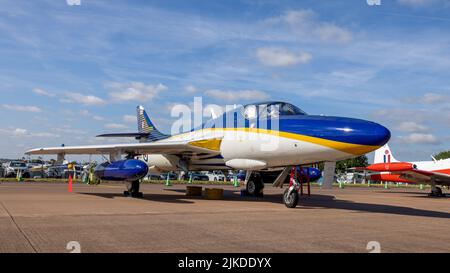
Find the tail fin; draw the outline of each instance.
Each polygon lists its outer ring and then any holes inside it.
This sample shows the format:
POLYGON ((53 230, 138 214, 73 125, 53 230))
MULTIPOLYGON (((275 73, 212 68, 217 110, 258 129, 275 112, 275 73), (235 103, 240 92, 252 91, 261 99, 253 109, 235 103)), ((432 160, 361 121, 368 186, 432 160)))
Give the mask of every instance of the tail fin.
POLYGON ((399 161, 395 159, 390 149, 388 144, 385 144, 385 145, 381 147, 375 151, 374 164, 381 163, 388 163, 397 162, 399 161))
POLYGON ((144 133, 148 134, 147 140, 153 141, 163 139, 168 137, 168 135, 163 134, 158 130, 156 128, 151 121, 146 112, 143 106, 138 106, 137 109, 137 122, 138 132, 140 133, 144 133))

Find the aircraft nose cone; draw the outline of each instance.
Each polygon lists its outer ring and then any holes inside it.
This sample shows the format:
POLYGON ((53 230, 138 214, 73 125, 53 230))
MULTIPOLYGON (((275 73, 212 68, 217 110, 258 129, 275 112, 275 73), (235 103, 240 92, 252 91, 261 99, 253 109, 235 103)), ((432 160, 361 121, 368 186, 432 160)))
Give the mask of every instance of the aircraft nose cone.
POLYGON ((391 136, 390 131, 385 127, 377 123, 366 120, 342 117, 322 116, 297 116, 284 119, 281 119, 280 127, 282 131, 300 134, 329 140, 351 144, 371 146, 381 146, 388 142, 391 136))
POLYGON ((385 127, 377 123, 369 121, 357 119, 346 118, 342 118, 337 124, 336 128, 334 128, 337 132, 341 131, 340 132, 343 139, 350 143, 366 145, 373 146, 381 146, 385 144, 390 140, 391 134, 389 130, 385 127))
POLYGON ((373 141, 374 144, 371 145, 376 146, 382 146, 388 142, 390 140, 391 136, 391 132, 385 127, 379 124, 372 122, 373 134, 371 141, 373 141))

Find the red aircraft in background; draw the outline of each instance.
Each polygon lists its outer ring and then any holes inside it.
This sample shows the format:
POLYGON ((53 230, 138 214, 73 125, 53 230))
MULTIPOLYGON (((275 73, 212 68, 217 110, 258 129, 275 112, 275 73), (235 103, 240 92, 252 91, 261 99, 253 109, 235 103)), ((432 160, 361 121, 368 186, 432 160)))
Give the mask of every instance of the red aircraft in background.
POLYGON ((387 143, 385 145, 375 151, 374 164, 368 166, 364 168, 358 168, 356 169, 372 172, 369 176, 371 180, 377 181, 400 182, 406 183, 427 184, 432 186, 431 196, 444 196, 441 188, 436 185, 450 186, 450 159, 439 160, 433 159, 432 161, 402 162, 395 159, 387 143))

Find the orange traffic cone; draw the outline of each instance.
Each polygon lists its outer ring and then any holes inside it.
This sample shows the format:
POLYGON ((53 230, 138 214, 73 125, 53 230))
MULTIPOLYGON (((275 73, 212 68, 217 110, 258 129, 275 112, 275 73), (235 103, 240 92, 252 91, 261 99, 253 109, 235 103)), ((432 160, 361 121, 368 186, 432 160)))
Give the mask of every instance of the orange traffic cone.
POLYGON ((72 192, 72 176, 70 172, 69 171, 68 182, 68 191, 69 193, 72 192))

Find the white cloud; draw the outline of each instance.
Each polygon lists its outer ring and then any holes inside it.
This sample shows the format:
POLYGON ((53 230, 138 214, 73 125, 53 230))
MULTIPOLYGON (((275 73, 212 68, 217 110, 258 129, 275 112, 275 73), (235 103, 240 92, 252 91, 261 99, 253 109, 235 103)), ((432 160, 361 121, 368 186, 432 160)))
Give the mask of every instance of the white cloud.
POLYGON ((422 122, 432 117, 432 113, 430 111, 422 109, 416 109, 394 108, 389 108, 387 109, 382 109, 376 110, 371 113, 371 116, 379 120, 393 122, 398 123, 403 122, 406 120, 411 120, 418 121, 422 122))
POLYGON ((80 111, 80 115, 85 116, 85 117, 90 115, 89 111, 85 109, 81 110, 80 111))
POLYGON ((78 93, 68 92, 66 94, 66 98, 61 100, 64 102, 71 103, 78 103, 86 105, 100 105, 105 103, 106 102, 102 99, 93 95, 86 95, 78 93))
POLYGON ((19 136, 27 135, 27 133, 28 133, 26 129, 18 128, 17 128, 11 132, 12 135, 19 136))
POLYGON ((347 31, 335 25, 327 23, 324 24, 317 28, 317 34, 320 39, 324 41, 335 41, 340 43, 344 43, 350 41, 351 39, 351 34, 347 31))
POLYGON ((136 116, 130 115, 124 115, 123 117, 123 121, 127 123, 136 123, 137 121, 137 120, 136 116))
POLYGON ((413 121, 404 121, 406 122, 401 122, 396 128, 397 130, 405 132, 423 132, 427 131, 427 127, 423 125, 417 123, 413 121))
POLYGON ((35 106, 20 105, 16 105, 4 104, 1 106, 6 109, 11 110, 25 112, 33 112, 35 113, 42 112, 42 111, 39 107, 35 106))
POLYGON ((449 95, 431 92, 429 92, 419 96, 413 96, 405 98, 404 101, 408 103, 419 104, 426 104, 435 105, 439 104, 450 103, 450 97, 449 95))
POLYGON ((109 124, 105 124, 104 127, 110 129, 125 129, 129 127, 127 126, 122 124, 112 123, 107 123, 109 124))
POLYGON ((439 94, 435 93, 426 93, 423 97, 423 102, 430 104, 443 103, 445 103, 450 102, 450 96, 446 95, 439 94))
POLYGON ((59 138, 60 136, 61 135, 46 132, 42 132, 40 133, 31 133, 30 136, 34 137, 51 138, 59 138))
POLYGON ((309 53, 305 53, 301 52, 296 54, 281 48, 258 48, 256 54, 258 58, 261 63, 267 66, 291 66, 297 64, 301 64, 309 62, 313 58, 309 53))
POLYGON ((400 136, 399 138, 401 142, 409 144, 439 144, 440 142, 437 138, 437 137, 432 134, 418 133, 412 133, 412 134, 405 136, 400 136))
POLYGON ((40 95, 50 97, 55 97, 56 95, 47 91, 43 89, 38 88, 34 88, 32 91, 37 94, 40 95))
POLYGON ((278 23, 283 23, 287 24, 291 27, 293 32, 297 34, 299 39, 303 41, 316 40, 325 42, 346 43, 352 40, 352 34, 347 30, 332 23, 328 22, 319 21, 315 13, 310 10, 292 10, 286 12, 281 18, 269 20, 278 23))
POLYGON ((117 102, 124 101, 137 101, 141 102, 144 101, 148 101, 152 99, 157 96, 160 92, 167 91, 168 87, 160 83, 156 85, 147 85, 141 82, 133 82, 124 84, 122 83, 113 82, 106 85, 108 89, 113 90, 109 94, 113 100, 117 102))
POLYGON ((434 0, 398 0, 399 3, 406 6, 417 7, 428 5, 436 1, 434 0))
POLYGON ((90 116, 95 120, 100 121, 104 120, 104 117, 96 115, 91 114, 88 110, 84 109, 82 110, 80 110, 80 115, 84 117, 88 117, 90 116))
POLYGON ((52 138, 56 138, 60 137, 60 135, 47 132, 40 132, 36 133, 28 132, 28 130, 27 129, 19 128, 12 128, 8 129, 0 129, 0 133, 15 137, 33 137, 52 138))
POLYGON ((211 89, 213 90, 208 90, 204 92, 205 95, 219 100, 231 101, 248 100, 264 100, 269 98, 268 94, 264 92, 256 90, 247 90, 229 91, 225 90, 211 89))
POLYGON ((55 128, 53 130, 56 132, 69 135, 86 135, 87 133, 86 131, 76 128, 72 128, 71 126, 65 125, 64 126, 55 128))
POLYGON ((376 77, 376 71, 371 70, 357 69, 348 69, 344 70, 336 70, 329 73, 319 74, 316 76, 319 81, 332 85, 340 85, 344 86, 349 87, 355 86, 363 84, 376 77))
POLYGON ((186 87, 185 85, 185 91, 189 93, 193 93, 197 92, 197 88, 195 86, 191 85, 187 85, 186 87))

